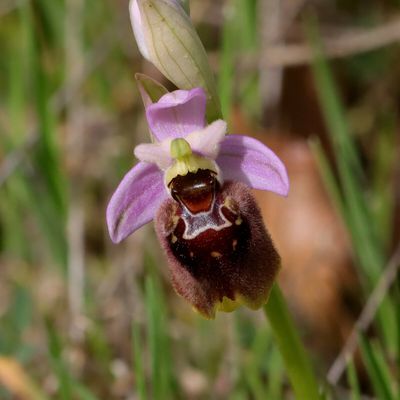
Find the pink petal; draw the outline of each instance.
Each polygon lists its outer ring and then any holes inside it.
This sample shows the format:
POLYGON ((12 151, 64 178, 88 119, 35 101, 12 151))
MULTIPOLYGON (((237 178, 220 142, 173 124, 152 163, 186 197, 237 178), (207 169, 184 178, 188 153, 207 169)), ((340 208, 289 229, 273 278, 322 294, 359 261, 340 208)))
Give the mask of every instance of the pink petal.
POLYGON ((227 135, 221 145, 220 152, 216 162, 221 169, 223 174, 224 181, 240 181, 255 189, 266 190, 271 191, 283 196, 287 196, 289 189, 289 181, 286 169, 282 162, 273 151, 256 139, 247 136, 237 135, 227 135))
POLYGON ((111 239, 114 243, 118 243, 143 225, 151 221, 161 203, 168 197, 163 182, 163 173, 153 164, 139 162, 136 166, 131 169, 124 177, 112 197, 107 208, 107 223, 111 239))
POLYGON ((170 146, 171 140, 167 140, 160 143, 141 144, 135 147, 134 152, 135 156, 141 161, 156 164, 160 169, 165 170, 171 165, 173 161, 170 155, 170 146))
POLYGON ((160 98, 158 102, 151 105, 146 109, 146 114, 149 126, 155 137, 159 141, 171 138, 185 137, 187 134, 204 128, 205 124, 206 94, 202 88, 196 88, 188 91, 184 90, 177 90, 167 94, 160 98))
POLYGON ((192 150, 200 154, 215 160, 219 152, 220 144, 224 139, 227 129, 227 125, 225 121, 221 120, 217 120, 212 123, 205 128, 199 131, 191 133, 185 138, 191 146, 192 150))

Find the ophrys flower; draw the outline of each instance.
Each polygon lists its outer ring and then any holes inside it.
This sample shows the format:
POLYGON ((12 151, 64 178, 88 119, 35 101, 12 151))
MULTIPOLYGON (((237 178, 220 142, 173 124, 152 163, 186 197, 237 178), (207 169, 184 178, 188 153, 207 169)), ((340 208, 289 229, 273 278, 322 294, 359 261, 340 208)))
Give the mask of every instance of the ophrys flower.
POLYGON ((156 143, 142 144, 135 148, 135 154, 141 161, 128 172, 113 195, 107 210, 107 221, 111 239, 115 242, 119 242, 140 227, 155 218, 156 231, 161 244, 167 255, 174 288, 200 312, 208 318, 214 317, 216 310, 231 311, 241 303, 253 308, 258 308, 265 303, 280 265, 280 259, 263 224, 261 214, 248 187, 269 190, 284 196, 288 194, 289 183, 285 167, 278 157, 267 147, 254 138, 238 135, 226 135, 227 126, 223 120, 217 120, 207 126, 205 121, 206 95, 202 89, 196 88, 189 91, 181 90, 166 94, 156 103, 149 105, 145 114, 156 143))

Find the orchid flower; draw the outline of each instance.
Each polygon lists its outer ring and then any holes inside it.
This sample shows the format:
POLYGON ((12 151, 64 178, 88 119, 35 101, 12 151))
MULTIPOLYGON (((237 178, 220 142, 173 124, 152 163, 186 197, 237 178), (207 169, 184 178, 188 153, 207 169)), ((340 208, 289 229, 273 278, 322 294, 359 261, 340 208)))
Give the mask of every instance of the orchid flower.
POLYGON ((254 310, 260 307, 268 300, 268 295, 280 266, 280 259, 264 226, 259 209, 251 193, 250 188, 272 191, 283 196, 287 195, 289 187, 287 172, 281 160, 266 146, 254 138, 240 135, 227 135, 227 123, 219 119, 206 126, 206 95, 203 89, 197 88, 190 90, 179 90, 163 95, 158 102, 146 106, 146 116, 155 143, 139 144, 133 152, 140 161, 126 174, 112 197, 107 209, 107 223, 112 241, 118 243, 143 225, 154 219, 158 238, 166 254, 175 290, 206 318, 214 318, 216 310, 231 311, 243 303, 254 310))

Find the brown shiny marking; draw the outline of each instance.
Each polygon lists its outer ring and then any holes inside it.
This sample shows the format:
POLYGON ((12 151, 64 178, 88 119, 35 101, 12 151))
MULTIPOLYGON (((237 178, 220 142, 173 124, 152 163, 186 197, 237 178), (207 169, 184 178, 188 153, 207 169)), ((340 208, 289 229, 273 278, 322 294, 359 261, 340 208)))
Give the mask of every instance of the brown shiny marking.
POLYGON ((172 197, 180 203, 181 203, 193 214, 209 211, 213 203, 215 192, 218 186, 218 182, 214 173, 209 170, 199 170, 195 173, 189 173, 184 176, 179 175, 173 179, 169 185, 172 197))
MULTIPOLYGON (((193 223, 193 219, 202 217, 195 215, 189 215, 183 206, 177 208, 175 216, 179 216, 179 221, 175 228, 168 236, 171 251, 183 266, 195 277, 202 277, 213 276, 214 279, 225 274, 225 269, 228 268, 240 269, 245 262, 250 245, 251 235, 249 223, 237 210, 237 205, 226 203, 227 198, 218 191, 210 214, 214 215, 222 213, 230 225, 219 230, 211 227, 196 235, 189 239, 185 239, 184 236, 188 223, 193 223), (178 240, 174 244, 171 241, 172 234, 176 236, 178 240), (228 208, 226 204, 233 206, 228 208), (240 224, 235 223, 239 220, 240 224)), ((230 293, 230 288, 226 286, 226 296, 232 299, 234 298, 234 293, 230 293)), ((203 220, 206 227, 207 225, 207 220, 203 220)))
POLYGON ((265 303, 280 265, 280 259, 265 228, 258 208, 250 191, 244 184, 228 182, 221 189, 216 190, 210 211, 192 215, 182 202, 167 198, 156 214, 155 224, 158 236, 166 253, 174 287, 177 292, 208 318, 214 318, 217 304, 225 299, 235 300, 239 297, 251 308, 256 309, 265 303), (221 257, 215 258, 210 255, 214 251, 221 253, 221 257), (171 234, 178 238, 175 244, 171 244, 171 234), (170 230, 171 221, 177 221, 170 230), (238 219, 243 222, 239 225, 235 223, 238 219))

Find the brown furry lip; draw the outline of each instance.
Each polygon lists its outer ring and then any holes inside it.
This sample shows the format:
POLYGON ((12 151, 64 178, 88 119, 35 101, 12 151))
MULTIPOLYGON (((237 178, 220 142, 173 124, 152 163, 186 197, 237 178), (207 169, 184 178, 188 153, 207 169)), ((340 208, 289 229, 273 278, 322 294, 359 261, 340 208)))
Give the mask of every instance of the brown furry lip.
POLYGON ((175 193, 176 200, 170 199, 165 200, 156 214, 155 222, 156 232, 166 255, 174 289, 206 318, 214 318, 217 310, 230 311, 243 304, 253 309, 259 308, 267 301, 269 293, 280 267, 280 258, 264 225, 259 208, 250 190, 245 184, 234 182, 225 183, 221 188, 213 183, 208 174, 201 172, 199 179, 200 183, 192 176, 188 176, 186 180, 199 187, 199 191, 189 195, 191 189, 180 183, 186 192, 186 202, 175 193), (194 212, 197 194, 202 205, 194 212), (208 182, 210 190, 206 189, 202 182, 208 182), (209 205, 205 210, 204 203, 209 205), (196 230, 191 229, 194 223, 196 230), (185 203, 191 204, 189 209, 185 203), (192 231, 191 236, 186 233, 192 231))

